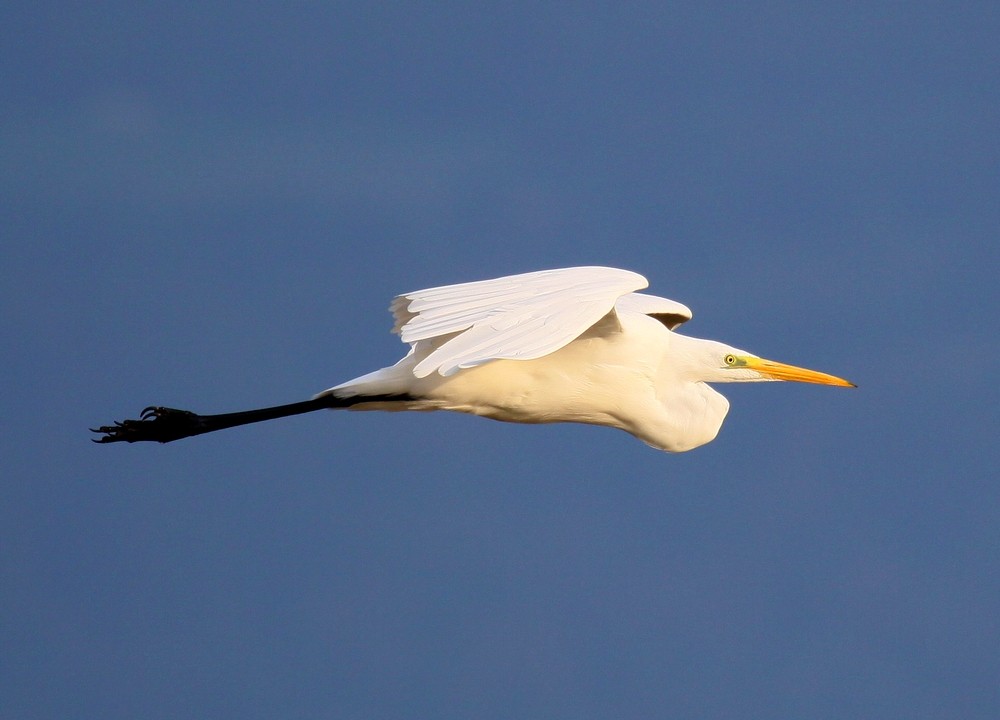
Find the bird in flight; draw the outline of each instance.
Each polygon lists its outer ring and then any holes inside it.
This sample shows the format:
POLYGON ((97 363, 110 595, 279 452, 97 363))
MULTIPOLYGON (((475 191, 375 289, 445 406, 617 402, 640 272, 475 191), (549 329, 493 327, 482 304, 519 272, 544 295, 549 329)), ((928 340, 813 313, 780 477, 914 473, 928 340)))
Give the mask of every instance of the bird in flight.
POLYGON ((768 360, 719 342, 690 337, 675 330, 693 315, 687 307, 672 300, 636 292, 649 286, 647 280, 636 272, 604 267, 575 267, 527 273, 406 293, 395 298, 390 307, 395 320, 394 330, 410 348, 406 356, 393 365, 339 384, 299 403, 210 416, 159 406, 147 407, 138 417, 93 429, 98 443, 153 441, 162 443, 232 427, 323 409, 382 410, 451 410, 508 422, 529 423, 578 422, 622 429, 657 449, 673 452, 687 451, 715 439, 730 405, 709 383, 785 380, 855 388, 854 384, 835 376, 768 360))

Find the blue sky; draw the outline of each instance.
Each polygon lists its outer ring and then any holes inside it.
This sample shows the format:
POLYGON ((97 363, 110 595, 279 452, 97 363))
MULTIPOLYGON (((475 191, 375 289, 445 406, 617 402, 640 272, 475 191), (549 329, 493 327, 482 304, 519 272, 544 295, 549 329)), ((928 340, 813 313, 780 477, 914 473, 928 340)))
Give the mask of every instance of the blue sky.
POLYGON ((169 6, 13 2, 0 9, 0 288, 4 375, 0 520, 0 713, 3 717, 214 718, 996 717, 1000 709, 1000 488, 997 477, 997 240, 1000 229, 1000 14, 993 3, 509 4, 472 9, 467 3, 169 6), (404 349, 389 332, 388 302, 397 292, 521 271, 598 263, 644 272, 653 290, 695 310, 686 332, 853 379, 858 391, 779 384, 722 387, 734 407, 716 442, 685 455, 662 454, 615 430, 578 426, 525 427, 445 414, 319 413, 158 446, 93 446, 85 428, 132 415, 150 402, 214 413, 293 401, 395 360, 404 349))

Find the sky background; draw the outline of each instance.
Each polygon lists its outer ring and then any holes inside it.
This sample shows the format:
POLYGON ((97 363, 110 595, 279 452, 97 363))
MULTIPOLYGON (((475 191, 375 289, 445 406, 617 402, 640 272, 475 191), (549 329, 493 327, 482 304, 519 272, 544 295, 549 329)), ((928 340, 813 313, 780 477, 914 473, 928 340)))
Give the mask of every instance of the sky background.
POLYGON ((1000 14, 996 3, 255 3, 10 2, 0 8, 0 324, 4 381, 0 436, 0 718, 92 718, 995 718, 1000 716, 1000 500, 997 391, 1000 194, 1000 14), (424 287, 581 263, 642 271, 655 293, 686 303, 696 314, 684 331, 852 379, 859 390, 781 384, 721 386, 733 407, 717 441, 685 455, 660 454, 620 431, 582 426, 515 426, 450 414, 318 413, 162 445, 92 445, 86 428, 131 416, 152 402, 211 414, 293 401, 396 360, 403 353, 385 307, 394 294, 424 287))

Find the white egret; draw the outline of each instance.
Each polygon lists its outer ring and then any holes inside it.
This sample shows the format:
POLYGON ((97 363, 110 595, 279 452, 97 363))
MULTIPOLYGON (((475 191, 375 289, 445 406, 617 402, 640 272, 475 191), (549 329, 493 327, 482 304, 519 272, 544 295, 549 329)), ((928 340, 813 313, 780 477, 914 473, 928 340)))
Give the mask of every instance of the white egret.
POLYGON ((138 418, 95 429, 97 442, 169 441, 235 426, 322 409, 387 410, 452 410, 509 422, 532 423, 577 422, 620 428, 655 448, 675 452, 690 450, 716 438, 730 403, 707 383, 785 380, 849 387, 854 384, 837 377, 764 359, 725 344, 681 335, 674 330, 693 315, 687 307, 671 300, 635 292, 648 286, 645 277, 630 271, 600 267, 579 267, 535 272, 401 294, 392 303, 394 329, 410 347, 408 354, 395 364, 335 386, 304 402, 220 415, 202 415, 164 407, 147 407, 138 418))

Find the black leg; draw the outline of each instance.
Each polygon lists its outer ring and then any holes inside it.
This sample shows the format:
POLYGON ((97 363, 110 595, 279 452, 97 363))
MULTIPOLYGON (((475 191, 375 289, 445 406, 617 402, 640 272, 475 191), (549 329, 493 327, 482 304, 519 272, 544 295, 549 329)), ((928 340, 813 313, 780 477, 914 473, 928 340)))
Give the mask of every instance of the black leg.
POLYGON ((310 400, 284 405, 224 414, 200 415, 189 411, 157 406, 146 407, 140 414, 139 419, 129 419, 90 429, 101 436, 92 439, 95 443, 132 442, 147 441, 165 443, 183 438, 229 428, 323 409, 346 408, 366 403, 407 402, 414 400, 411 396, 405 394, 389 395, 339 397, 332 395, 325 395, 310 400))

